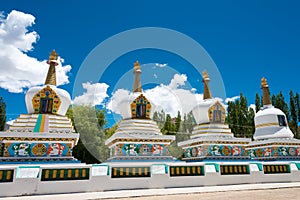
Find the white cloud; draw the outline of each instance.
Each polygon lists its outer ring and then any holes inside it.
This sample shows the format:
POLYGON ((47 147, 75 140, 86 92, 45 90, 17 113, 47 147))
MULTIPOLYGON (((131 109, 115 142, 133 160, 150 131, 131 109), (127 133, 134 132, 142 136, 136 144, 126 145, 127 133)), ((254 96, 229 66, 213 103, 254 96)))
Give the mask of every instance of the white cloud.
POLYGON ((167 66, 167 63, 162 64, 160 63, 155 63, 155 66, 160 67, 162 68, 167 66))
POLYGON ((233 102, 240 98, 240 96, 235 96, 233 97, 229 97, 225 99, 225 101, 226 103, 231 102, 233 102))
MULTIPOLYGON (((28 27, 31 27, 34 23, 35 17, 29 14, 13 10, 5 19, 3 14, 0 14, 0 49, 1 47, 0 56, 0 87, 14 93, 18 93, 23 92, 25 88, 43 84, 49 67, 45 60, 43 61, 39 61, 35 58, 29 56, 25 53, 33 49, 33 44, 35 44, 39 37, 36 31, 29 31, 28 27)), ((63 58, 58 59, 59 64, 56 68, 57 81, 57 85, 67 84, 69 82, 67 74, 71 69, 71 65, 62 66, 63 58)))
POLYGON ((83 88, 87 90, 83 94, 83 95, 75 97, 74 101, 73 99, 73 104, 78 105, 93 105, 91 106, 97 105, 101 105, 106 97, 108 97, 107 92, 107 90, 109 86, 105 83, 98 83, 92 84, 88 82, 82 84, 83 88))
MULTIPOLYGON (((181 75, 175 74, 169 84, 167 85, 162 84, 151 89, 143 91, 145 95, 152 103, 156 105, 156 110, 160 111, 162 109, 167 113, 169 113, 172 117, 176 117, 178 110, 182 113, 187 113, 198 103, 203 100, 203 95, 187 90, 179 88, 179 86, 184 86, 187 80, 187 76, 183 74, 181 75)), ((132 96, 132 94, 130 91, 122 89, 118 89, 112 96, 106 107, 108 109, 115 113, 119 114, 121 113, 119 104, 120 105, 125 102, 128 102, 132 96)))
POLYGON ((171 89, 175 89, 179 87, 180 86, 186 85, 185 84, 185 83, 187 80, 187 76, 184 74, 178 75, 180 74, 175 74, 169 85, 169 86, 171 89))
POLYGON ((194 93, 198 90, 196 88, 192 88, 190 91, 194 93))
POLYGON ((154 78, 157 79, 158 78, 157 74, 153 74, 154 78))
POLYGON ((119 89, 115 92, 114 92, 112 96, 106 106, 107 109, 117 114, 121 114, 120 107, 120 105, 124 102, 128 102, 131 96, 131 92, 127 90, 123 89, 119 89))

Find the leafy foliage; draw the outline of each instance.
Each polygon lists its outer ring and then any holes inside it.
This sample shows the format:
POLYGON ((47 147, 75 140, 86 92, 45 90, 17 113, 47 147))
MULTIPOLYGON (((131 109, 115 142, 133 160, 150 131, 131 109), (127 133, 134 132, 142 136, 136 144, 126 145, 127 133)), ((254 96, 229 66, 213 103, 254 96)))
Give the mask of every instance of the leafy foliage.
POLYGON ((247 100, 245 96, 241 93, 239 99, 233 102, 228 102, 228 107, 227 109, 228 113, 226 121, 229 125, 229 126, 236 137, 242 137, 251 138, 253 135, 255 130, 254 123, 254 116, 255 114, 253 109, 252 108, 248 108, 247 100))
POLYGON ((4 98, 0 97, 0 131, 3 131, 5 129, 6 119, 6 104, 3 99, 4 98))
POLYGON ((107 123, 105 119, 105 111, 91 106, 74 106, 69 108, 67 115, 72 121, 76 132, 80 133, 80 139, 77 146, 74 147, 73 152, 74 157, 75 157, 83 162, 88 163, 98 163, 106 160, 109 156, 109 150, 105 143, 106 138, 104 133, 103 126, 107 123))

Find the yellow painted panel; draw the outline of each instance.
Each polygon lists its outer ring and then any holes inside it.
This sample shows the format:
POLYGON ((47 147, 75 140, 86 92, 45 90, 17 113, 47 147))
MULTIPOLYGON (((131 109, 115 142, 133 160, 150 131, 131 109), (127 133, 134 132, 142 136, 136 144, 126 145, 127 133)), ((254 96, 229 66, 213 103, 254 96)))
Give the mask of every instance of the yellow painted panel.
POLYGON ((199 165, 197 168, 197 173, 200 174, 201 174, 201 167, 199 165))
POLYGON ((68 178, 71 178, 72 176, 72 171, 73 170, 69 169, 67 175, 68 178))
POLYGON ((187 174, 190 174, 190 167, 187 167, 187 174))
POLYGON ((10 180, 12 176, 12 171, 7 171, 6 178, 6 180, 10 180))
POLYGON ((60 176, 59 176, 62 180, 64 177, 64 170, 62 168, 60 171, 60 176))
POLYGON ((49 179, 49 171, 48 168, 45 172, 45 179, 49 179))
POLYGON ((192 168, 192 173, 195 174, 196 173, 196 169, 194 165, 192 168))
POLYGON ((171 167, 171 175, 174 175, 174 169, 175 168, 171 167))
POLYGON ((181 167, 181 174, 184 175, 185 173, 185 171, 184 167, 181 167))
POLYGON ((53 170, 52 177, 52 178, 56 179, 57 175, 57 170, 53 170))
POLYGON ((75 172, 75 178, 78 178, 79 176, 79 169, 76 169, 75 172))

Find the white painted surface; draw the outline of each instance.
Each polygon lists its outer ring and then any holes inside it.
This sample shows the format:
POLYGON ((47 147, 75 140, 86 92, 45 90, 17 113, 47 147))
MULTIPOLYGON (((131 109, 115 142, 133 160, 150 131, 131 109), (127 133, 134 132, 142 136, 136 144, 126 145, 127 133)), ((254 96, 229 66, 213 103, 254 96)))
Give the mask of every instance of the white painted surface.
MULTIPOLYGON (((11 183, 0 183, 0 196, 10 196, 27 195, 68 193, 91 192, 114 190, 145 189, 172 188, 182 189, 188 187, 198 187, 239 184, 268 183, 293 182, 300 182, 300 172, 294 163, 284 162, 268 162, 268 164, 292 164, 291 169, 292 167, 291 173, 281 174, 265 174, 256 167, 254 163, 240 162, 226 162, 214 163, 217 165, 224 164, 239 165, 237 164, 250 165, 250 174, 242 175, 222 175, 217 171, 215 166, 210 163, 205 164, 204 162, 196 163, 175 162, 173 163, 169 163, 168 166, 205 166, 205 175, 201 176, 192 176, 172 177, 167 173, 163 173, 163 169, 164 163, 155 166, 150 163, 140 163, 139 165, 136 163, 114 163, 106 168, 101 168, 100 172, 96 170, 93 172, 93 167, 99 167, 99 165, 88 165, 80 164, 40 165, 39 178, 16 178, 16 170, 14 174, 14 181, 11 183), (90 180, 74 180, 70 181, 66 180, 62 181, 40 181, 42 169, 61 168, 79 168, 84 166, 90 168, 90 180), (152 172, 160 172, 158 173, 152 173, 151 177, 139 178, 113 178, 109 175, 105 175, 105 169, 110 169, 113 167, 126 167, 147 166, 151 167, 152 172)), ((1 166, 0 169, 15 169, 18 167, 16 166, 1 166)))
POLYGON ((287 125, 286 127, 282 126, 279 126, 278 119, 278 115, 283 115, 285 118, 286 124, 287 122, 286 117, 284 113, 280 110, 270 105, 269 106, 265 106, 259 111, 255 114, 255 119, 254 117, 255 125, 256 126, 269 124, 273 124, 272 125, 259 127, 256 128, 255 133, 253 137, 256 140, 266 139, 277 138, 292 138, 295 136, 294 135, 287 125))
POLYGON ((55 92, 59 97, 61 101, 61 104, 57 112, 58 115, 65 115, 69 106, 71 103, 71 99, 70 95, 67 91, 56 87, 57 86, 49 85, 45 85, 43 86, 38 86, 30 88, 26 93, 25 98, 26 105, 27 109, 27 112, 30 114, 34 113, 34 111, 32 103, 32 99, 36 93, 40 92, 41 90, 47 86, 49 86, 52 90, 56 91, 55 92))

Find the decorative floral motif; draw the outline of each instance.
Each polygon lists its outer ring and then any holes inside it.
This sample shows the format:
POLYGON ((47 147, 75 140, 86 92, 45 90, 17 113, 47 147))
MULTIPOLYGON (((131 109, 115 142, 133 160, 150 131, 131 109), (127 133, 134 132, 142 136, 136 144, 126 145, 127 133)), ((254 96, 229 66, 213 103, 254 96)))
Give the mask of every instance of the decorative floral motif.
POLYGON ((261 149, 257 149, 256 152, 257 157, 262 157, 263 153, 261 149))
POLYGON ((45 145, 42 143, 38 143, 36 144, 32 147, 32 151, 31 151, 34 156, 38 156, 39 157, 44 156, 47 151, 47 149, 46 145, 45 145))
POLYGON ((296 155, 296 148, 292 147, 290 147, 288 151, 289 153, 289 155, 294 156, 296 155))
POLYGON ((224 146, 222 149, 222 154, 225 156, 230 156, 231 154, 231 150, 228 146, 224 146))

